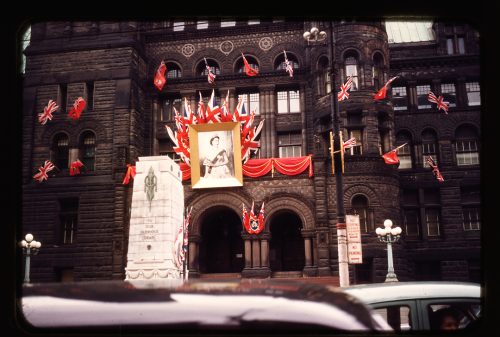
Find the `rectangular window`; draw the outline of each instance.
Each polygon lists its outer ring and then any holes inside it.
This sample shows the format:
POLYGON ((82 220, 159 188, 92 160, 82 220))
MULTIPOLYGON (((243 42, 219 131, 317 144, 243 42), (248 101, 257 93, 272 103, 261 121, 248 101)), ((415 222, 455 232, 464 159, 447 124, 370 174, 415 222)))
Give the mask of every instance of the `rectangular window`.
POLYGON ((228 20, 222 20, 221 23, 221 27, 231 27, 236 25, 236 21, 228 20))
POLYGON ((393 87, 392 90, 392 102, 394 110, 407 110, 408 108, 408 101, 406 87, 393 87))
POLYGON ((353 80, 352 85, 350 90, 355 91, 357 91, 359 87, 357 69, 357 65, 355 64, 353 65, 346 65, 345 69, 346 71, 346 78, 349 78, 347 77, 352 76, 353 80))
POLYGON ((451 83, 443 84, 445 83, 441 84, 441 92, 443 96, 444 101, 450 102, 449 103, 449 107, 456 107, 456 93, 455 84, 451 83))
POLYGON ((254 111, 256 115, 260 115, 259 108, 259 93, 244 93, 246 94, 242 94, 238 95, 238 99, 244 100, 243 101, 245 106, 245 110, 248 114, 249 112, 254 111))
POLYGON ((480 93, 480 87, 479 82, 468 82, 466 83, 466 87, 468 102, 468 106, 478 106, 481 104, 480 93))
POLYGON ((400 164, 399 165, 398 169, 411 169, 412 167, 412 162, 410 146, 411 145, 407 144, 406 145, 399 149, 398 152, 398 156, 400 164))
POLYGON ((480 208, 478 207, 464 207, 463 210, 462 214, 463 220, 463 225, 464 231, 480 230, 481 217, 480 212, 480 208))
POLYGON ((78 198, 70 198, 66 199, 60 199, 60 242, 63 244, 73 244, 76 240, 76 234, 78 214, 78 198))
POLYGON ((278 134, 278 140, 279 156, 280 158, 291 157, 298 157, 302 155, 301 153, 302 143, 302 138, 301 133, 288 133, 278 134))
POLYGON ((411 238, 418 238, 420 233, 419 232, 420 223, 419 216, 419 210, 417 209, 405 209, 404 212, 404 221, 405 231, 406 237, 411 238))
POLYGON ((60 107, 59 111, 61 111, 64 113, 66 113, 67 95, 67 84, 60 84, 59 86, 58 105, 60 107))
POLYGON ((83 141, 82 156, 82 163, 84 164, 85 168, 88 172, 94 171, 95 169, 95 162, 96 150, 95 137, 85 137, 83 141))
MULTIPOLYGON (((353 147, 349 149, 348 150, 351 155, 361 155, 362 153, 362 140, 363 142, 362 135, 362 130, 350 130, 348 139, 352 138, 356 138, 356 146, 353 147)), ((347 139, 343 139, 343 141, 346 141, 347 139)))
POLYGON ((173 24, 173 31, 184 31, 185 27, 185 22, 183 21, 175 21, 173 24))
POLYGON ((461 54, 465 54, 465 42, 464 37, 459 37, 457 38, 458 46, 458 53, 461 54))
POLYGON ((169 98, 164 100, 161 109, 160 121, 170 121, 174 120, 175 115, 174 108, 175 107, 180 115, 182 113, 181 109, 181 105, 182 101, 181 98, 169 98))
POLYGON ((430 237, 435 237, 440 236, 440 220, 439 209, 433 208, 426 208, 425 211, 426 217, 427 235, 430 237))
POLYGON ((476 140, 471 140, 469 141, 457 141, 455 144, 456 156, 457 164, 458 166, 473 165, 479 165, 479 155, 476 140))
POLYGON ((451 37, 452 38, 447 38, 447 54, 450 55, 454 54, 454 47, 453 38, 451 37))
POLYGON ((374 309, 374 311, 378 314, 393 328, 396 333, 399 333, 407 331, 412 330, 411 325, 410 318, 412 314, 409 305, 401 305, 390 305, 374 309))
POLYGON ((209 24, 207 20, 203 20, 201 21, 197 21, 197 28, 198 30, 207 29, 209 24))
POLYGON ((277 92, 278 113, 295 113, 300 112, 300 90, 289 90, 287 91, 281 91, 277 92))
POLYGON ((431 104, 428 100, 428 95, 430 91, 430 85, 419 85, 415 88, 417 88, 418 109, 426 109, 431 108, 431 104))
POLYGON ((90 82, 86 82, 86 110, 91 111, 93 110, 94 100, 94 82, 92 81, 90 82))
POLYGON ((426 168, 430 168, 429 164, 427 163, 427 159, 430 155, 436 164, 437 165, 438 164, 436 152, 436 148, 435 143, 423 143, 422 146, 422 157, 423 167, 426 168))
POLYGON ((248 21, 248 25, 253 25, 260 24, 260 20, 258 19, 253 19, 255 20, 250 20, 248 21))

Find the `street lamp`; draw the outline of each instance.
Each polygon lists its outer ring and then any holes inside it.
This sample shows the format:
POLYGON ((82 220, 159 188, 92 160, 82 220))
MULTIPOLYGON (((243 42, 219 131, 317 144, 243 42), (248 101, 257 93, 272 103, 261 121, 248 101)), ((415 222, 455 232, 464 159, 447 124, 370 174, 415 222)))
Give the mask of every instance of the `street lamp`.
MULTIPOLYGON (((349 286, 349 272, 348 267, 347 244, 345 217, 343 198, 343 187, 342 164, 340 156, 337 158, 332 158, 333 164, 336 168, 336 185, 337 217, 337 225, 336 223, 338 246, 339 276, 340 287, 349 286)), ((335 52, 334 50, 335 46, 333 28, 333 24, 329 20, 329 33, 323 31, 319 31, 318 27, 312 27, 310 31, 304 33, 302 37, 309 42, 317 42, 325 40, 328 34, 329 34, 328 45, 328 52, 330 64, 331 91, 330 94, 330 105, 331 119, 334 143, 339 145, 342 152, 340 137, 340 126, 336 79, 336 70, 334 58, 335 52)), ((331 149, 332 157, 335 150, 331 149)))
POLYGON ((402 229, 399 227, 392 228, 393 222, 389 219, 384 220, 384 228, 376 228, 376 233, 380 242, 387 243, 388 270, 386 277, 385 282, 397 282, 398 280, 394 271, 393 263, 392 248, 392 244, 399 240, 402 229))
POLYGON ((30 281, 29 277, 30 265, 30 256, 32 255, 36 255, 41 247, 41 243, 32 239, 35 237, 29 233, 25 235, 25 240, 23 240, 18 244, 22 247, 24 255, 26 256, 25 267, 25 274, 24 283, 29 283, 30 281))

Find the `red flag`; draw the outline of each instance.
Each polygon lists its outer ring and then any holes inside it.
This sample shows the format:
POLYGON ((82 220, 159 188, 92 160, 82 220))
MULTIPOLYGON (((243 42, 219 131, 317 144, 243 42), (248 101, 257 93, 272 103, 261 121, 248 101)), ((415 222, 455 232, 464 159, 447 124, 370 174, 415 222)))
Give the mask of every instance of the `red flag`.
POLYGON ((258 70, 255 69, 250 67, 250 66, 243 54, 244 53, 242 53, 244 64, 245 69, 245 73, 249 76, 256 76, 258 74, 258 70))
POLYGON ((437 104, 438 112, 441 108, 447 114, 448 114, 449 102, 445 101, 444 100, 443 96, 436 97, 435 94, 430 91, 428 95, 428 100, 429 102, 437 104))
POLYGON ((126 174, 122 183, 123 185, 127 185, 131 179, 135 178, 136 172, 136 167, 129 164, 127 164, 127 170, 126 174))
POLYGON ((77 160, 71 163, 69 170, 70 175, 73 176, 80 174, 80 168, 84 166, 82 162, 77 159, 77 160))
POLYGON ((40 171, 32 177, 39 182, 41 182, 44 180, 48 180, 48 175, 47 173, 55 168, 54 164, 51 161, 47 160, 44 163, 44 165, 38 169, 40 171))
POLYGON ((53 100, 49 100, 48 104, 47 105, 44 109, 43 113, 39 113, 38 115, 38 119, 39 121, 42 125, 46 124, 47 120, 52 120, 53 116, 52 113, 56 111, 59 108, 53 100))
POLYGON ((383 155, 382 156, 386 164, 396 164, 400 161, 399 160, 397 156, 397 151, 402 147, 406 145, 408 143, 405 143, 401 145, 383 155))
POLYGON ((387 82, 374 96, 374 100, 381 100, 386 98, 387 89, 389 84, 397 78, 399 77, 397 76, 396 76, 387 81, 387 82))
POLYGON ((166 73, 167 69, 166 65, 162 59, 161 63, 156 72, 154 80, 154 84, 157 88, 160 92, 166 83, 165 71, 166 73))
POLYGON ((75 101, 72 107, 68 113, 68 114, 73 120, 79 119, 81 114, 85 108, 86 104, 85 100, 81 97, 78 97, 75 101))

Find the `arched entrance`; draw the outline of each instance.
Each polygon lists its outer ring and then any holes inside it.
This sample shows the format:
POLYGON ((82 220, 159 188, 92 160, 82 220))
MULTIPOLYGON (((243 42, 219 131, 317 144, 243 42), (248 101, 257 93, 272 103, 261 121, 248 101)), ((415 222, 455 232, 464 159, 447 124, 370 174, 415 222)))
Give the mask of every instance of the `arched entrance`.
POLYGON ((199 268, 201 273, 232 273, 241 272, 244 266, 244 244, 241 237, 242 225, 239 215, 229 208, 221 206, 217 206, 207 210, 201 223, 201 239, 199 247, 199 268))
POLYGON ((270 267, 273 272, 278 271, 302 271, 305 265, 304 246, 304 240, 301 234, 301 230, 303 226, 301 219, 295 214, 288 211, 278 213, 271 218, 270 227, 271 237, 270 244, 269 259, 270 267))

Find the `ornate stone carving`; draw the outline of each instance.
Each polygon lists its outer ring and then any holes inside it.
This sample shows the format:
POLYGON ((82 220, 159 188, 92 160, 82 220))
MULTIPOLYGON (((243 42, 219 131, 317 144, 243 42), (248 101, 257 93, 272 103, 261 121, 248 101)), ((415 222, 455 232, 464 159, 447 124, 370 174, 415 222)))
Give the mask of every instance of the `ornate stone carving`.
POLYGON ((195 48, 193 44, 185 44, 182 48, 181 53, 187 58, 188 58, 194 54, 195 50, 195 48))
POLYGON ((260 49, 266 51, 272 48, 273 44, 273 40, 269 37, 264 37, 260 39, 259 44, 260 49))
POLYGON ((234 47, 233 43, 231 41, 227 40, 222 42, 219 47, 219 50, 226 55, 227 55, 233 51, 234 47))

